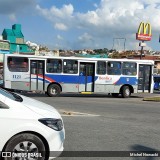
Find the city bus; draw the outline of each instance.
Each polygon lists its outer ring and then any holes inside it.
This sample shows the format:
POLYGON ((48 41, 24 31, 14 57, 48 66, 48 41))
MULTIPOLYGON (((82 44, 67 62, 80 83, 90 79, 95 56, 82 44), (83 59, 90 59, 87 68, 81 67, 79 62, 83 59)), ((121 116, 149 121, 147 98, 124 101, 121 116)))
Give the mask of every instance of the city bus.
POLYGON ((40 91, 44 92, 49 96, 53 97, 57 96, 61 93, 81 93, 85 94, 96 93, 103 93, 110 94, 115 97, 120 95, 125 98, 130 97, 131 93, 145 92, 152 93, 154 85, 153 76, 154 61, 150 60, 144 60, 122 59, 98 58, 92 58, 70 57, 39 56, 28 55, 8 54, 4 54, 4 80, 3 87, 8 89, 26 91, 40 91))

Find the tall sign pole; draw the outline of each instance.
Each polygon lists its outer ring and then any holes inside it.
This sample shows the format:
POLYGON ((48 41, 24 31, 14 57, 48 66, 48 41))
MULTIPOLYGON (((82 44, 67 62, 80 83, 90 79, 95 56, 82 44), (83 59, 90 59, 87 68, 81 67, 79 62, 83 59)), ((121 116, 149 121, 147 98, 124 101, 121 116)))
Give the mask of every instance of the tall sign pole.
POLYGON ((141 44, 140 42, 141 50, 140 60, 141 59, 142 59, 143 52, 144 42, 143 40, 141 44))
POLYGON ((143 48, 147 45, 143 42, 146 41, 150 41, 152 36, 151 31, 151 27, 150 23, 147 23, 141 22, 139 26, 138 31, 136 34, 136 38, 137 40, 141 40, 141 43, 140 41, 139 45, 141 48, 141 54, 140 59, 142 59, 143 52, 143 48))

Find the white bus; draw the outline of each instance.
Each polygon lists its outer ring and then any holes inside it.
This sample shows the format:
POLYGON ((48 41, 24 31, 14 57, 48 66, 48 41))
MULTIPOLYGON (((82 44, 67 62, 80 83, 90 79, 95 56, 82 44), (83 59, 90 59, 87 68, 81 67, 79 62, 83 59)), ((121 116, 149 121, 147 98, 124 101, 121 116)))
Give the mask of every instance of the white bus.
POLYGON ((109 93, 116 97, 120 94, 124 97, 129 97, 132 93, 145 92, 152 93, 154 85, 153 79, 153 75, 154 61, 148 60, 119 59, 101 58, 89 58, 67 57, 40 56, 17 55, 11 54, 5 54, 4 57, 4 88, 16 90, 31 91, 42 91, 52 97, 57 96, 61 93, 65 93, 69 92, 76 93, 109 93))

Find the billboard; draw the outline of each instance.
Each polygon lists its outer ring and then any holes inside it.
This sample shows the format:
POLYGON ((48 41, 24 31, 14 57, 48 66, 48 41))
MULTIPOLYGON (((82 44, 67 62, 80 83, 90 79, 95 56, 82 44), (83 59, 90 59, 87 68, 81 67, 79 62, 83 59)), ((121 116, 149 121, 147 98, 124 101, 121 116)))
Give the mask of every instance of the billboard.
POLYGON ((141 22, 139 26, 138 31, 136 34, 136 38, 137 40, 146 41, 150 41, 152 36, 151 31, 151 27, 150 23, 147 23, 141 22))

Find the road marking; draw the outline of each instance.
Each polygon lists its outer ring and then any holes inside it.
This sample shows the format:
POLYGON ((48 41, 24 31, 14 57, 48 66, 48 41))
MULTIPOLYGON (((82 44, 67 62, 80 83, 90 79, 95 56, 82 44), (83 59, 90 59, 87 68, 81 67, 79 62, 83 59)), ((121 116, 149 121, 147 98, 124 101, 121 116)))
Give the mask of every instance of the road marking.
POLYGON ((91 117, 95 116, 99 116, 101 115, 93 114, 86 113, 78 112, 68 111, 60 110, 61 117, 62 116, 86 116, 91 117))

